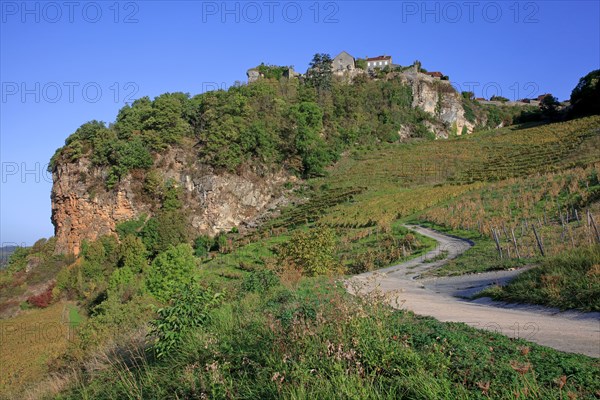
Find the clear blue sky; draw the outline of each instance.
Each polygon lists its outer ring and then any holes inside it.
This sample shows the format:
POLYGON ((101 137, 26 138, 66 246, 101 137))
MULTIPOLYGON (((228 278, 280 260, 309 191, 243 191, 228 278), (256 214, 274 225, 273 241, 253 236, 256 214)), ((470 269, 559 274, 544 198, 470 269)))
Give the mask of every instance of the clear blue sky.
POLYGON ((408 65, 418 58, 428 70, 446 73, 456 86, 464 90, 472 87, 478 97, 499 94, 512 98, 532 97, 549 91, 564 101, 581 76, 600 67, 600 7, 598 1, 451 2, 269 1, 246 2, 158 1, 104 2, 100 1, 50 2, 0 1, 2 15, 0 23, 0 155, 2 163, 0 226, 0 244, 17 243, 29 245, 39 238, 52 236, 50 195, 51 179, 44 171, 52 154, 77 127, 89 120, 113 121, 119 108, 127 101, 146 95, 153 97, 162 93, 180 91, 196 94, 216 86, 227 86, 246 79, 245 70, 262 62, 291 65, 304 72, 314 53, 325 52, 334 56, 343 49, 357 57, 391 54, 396 64, 408 65))

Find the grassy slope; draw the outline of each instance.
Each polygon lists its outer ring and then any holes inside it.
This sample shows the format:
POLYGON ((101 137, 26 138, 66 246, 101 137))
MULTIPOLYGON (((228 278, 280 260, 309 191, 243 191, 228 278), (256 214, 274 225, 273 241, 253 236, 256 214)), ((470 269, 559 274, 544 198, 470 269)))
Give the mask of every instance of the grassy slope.
POLYGON ((483 291, 478 296, 488 296, 498 300, 513 302, 522 302, 538 304, 565 309, 576 309, 584 311, 593 311, 600 312, 600 245, 595 245, 591 247, 581 248, 543 261, 539 267, 523 273, 504 287, 494 287, 483 291))
POLYGON ((305 279, 291 286, 278 285, 250 292, 242 290, 211 314, 210 322, 196 331, 184 345, 164 361, 151 360, 142 350, 128 348, 124 359, 113 361, 91 375, 82 374, 77 384, 61 398, 70 399, 90 398, 105 399, 132 397, 156 398, 271 399, 357 398, 424 399, 491 398, 511 399, 516 397, 554 399, 569 395, 575 398, 593 398, 600 389, 599 361, 583 356, 566 354, 521 340, 513 340, 496 333, 477 330, 458 323, 441 323, 433 319, 417 317, 413 313, 393 311, 376 298, 355 299, 333 283, 322 279, 305 279))
MULTIPOLYGON (((368 256, 390 235, 405 236, 399 227, 403 222, 431 220, 439 227, 475 239, 482 250, 467 252, 443 273, 459 273, 490 268, 503 268, 538 259, 534 251, 522 260, 497 261, 494 244, 485 231, 492 226, 517 221, 514 210, 526 210, 522 218, 538 218, 549 210, 541 206, 539 196, 517 205, 504 207, 492 201, 483 201, 472 219, 468 202, 499 190, 506 181, 519 193, 525 188, 548 193, 544 176, 536 177, 532 172, 546 172, 561 181, 565 168, 579 167, 574 173, 578 178, 589 172, 590 163, 600 161, 592 150, 597 142, 600 116, 566 123, 523 130, 511 128, 448 140, 359 149, 341 160, 328 176, 310 181, 312 200, 283 214, 232 254, 220 255, 202 264, 199 274, 203 281, 218 289, 226 289, 227 302, 216 311, 210 324, 196 331, 190 343, 166 362, 157 362, 142 354, 133 367, 113 362, 101 373, 81 376, 81 381, 64 394, 66 398, 110 398, 142 395, 146 397, 181 397, 240 398, 465 398, 514 398, 517 394, 545 398, 562 398, 570 393, 580 398, 592 398, 600 392, 598 360, 559 352, 492 333, 484 333, 461 324, 445 324, 403 312, 394 312, 372 301, 361 302, 342 293, 331 284, 285 275, 280 285, 251 293, 241 289, 246 278, 269 262, 270 248, 288 238, 293 229, 305 229, 320 223, 334 228, 340 240, 340 257, 349 265, 368 256), (567 384, 559 383, 564 375, 567 384), (481 230, 477 218, 483 219, 481 230)), ((540 229, 550 239, 556 228, 551 224, 540 229)), ((424 241, 421 252, 432 245, 424 241)), ((588 235, 583 228, 581 235, 583 241, 588 235)), ((386 259, 372 267, 385 266, 386 259)))
MULTIPOLYGON (((286 239, 291 231, 321 224, 335 228, 342 246, 341 254, 349 258, 373 246, 388 233, 399 234, 398 227, 405 221, 436 219, 437 227, 476 240, 482 251, 467 252, 444 273, 459 273, 490 268, 503 268, 538 259, 534 252, 527 259, 498 262, 494 245, 483 229, 478 233, 474 220, 456 220, 435 209, 447 210, 472 196, 496 191, 499 178, 511 178, 514 187, 532 187, 529 175, 533 170, 561 175, 565 167, 585 166, 596 160, 587 149, 597 137, 587 135, 600 129, 600 117, 581 121, 526 130, 506 129, 442 142, 401 145, 382 145, 383 149, 359 150, 342 160, 328 177, 311 181, 313 200, 288 212, 254 236, 253 243, 204 263, 200 275, 214 287, 227 287, 228 301, 215 312, 210 323, 195 333, 188 344, 165 362, 157 362, 143 357, 135 369, 112 365, 98 376, 81 376, 81 383, 65 397, 113 398, 127 395, 195 397, 203 393, 212 398, 514 398, 518 396, 544 398, 593 398, 600 394, 599 361, 582 356, 566 354, 523 341, 512 340, 500 335, 479 331, 461 324, 447 324, 401 312, 392 311, 375 298, 356 300, 326 281, 283 275, 281 284, 249 293, 240 288, 253 270, 263 268, 270 247, 286 239), (501 157, 507 152, 529 161, 521 163, 501 157), (335 201, 345 191, 353 193, 335 201)), ((491 201, 479 210, 510 221, 501 208, 491 201)), ((527 217, 536 218, 544 211, 534 197, 527 217)), ((543 235, 550 234, 551 226, 542 227, 543 235)))

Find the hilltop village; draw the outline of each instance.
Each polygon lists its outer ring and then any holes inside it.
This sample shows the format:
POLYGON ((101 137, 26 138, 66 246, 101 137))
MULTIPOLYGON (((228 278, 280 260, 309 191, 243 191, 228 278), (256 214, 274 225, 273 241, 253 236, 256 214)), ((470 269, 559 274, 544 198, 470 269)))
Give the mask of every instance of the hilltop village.
MULTIPOLYGON (((389 72, 398 72, 415 77, 422 78, 427 77, 441 81, 450 81, 449 76, 439 71, 429 71, 423 68, 420 61, 414 61, 412 65, 404 66, 393 62, 392 55, 382 55, 371 57, 358 58, 343 50, 330 61, 333 75, 350 82, 356 77, 361 75, 376 79, 389 72)), ((248 84, 269 76, 267 71, 274 68, 279 70, 282 77, 289 79, 304 79, 309 72, 310 68, 304 73, 297 72, 293 66, 273 66, 262 63, 261 65, 248 69, 246 73, 248 84)), ((532 98, 525 98, 513 101, 499 95, 493 95, 488 99, 481 97, 472 98, 484 104, 501 105, 524 105, 539 106, 544 97, 553 95, 546 93, 532 98)), ((563 105, 568 107, 568 102, 563 105)))

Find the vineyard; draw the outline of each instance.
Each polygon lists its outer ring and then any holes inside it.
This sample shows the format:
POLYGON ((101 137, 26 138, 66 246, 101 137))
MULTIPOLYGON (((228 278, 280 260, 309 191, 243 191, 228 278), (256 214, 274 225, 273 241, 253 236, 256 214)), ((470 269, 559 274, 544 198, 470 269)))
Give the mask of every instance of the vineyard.
POLYGON ((427 220, 454 229, 473 230, 492 239, 496 244, 498 256, 502 258, 524 258, 559 254, 565 250, 592 244, 599 241, 598 226, 595 217, 600 211, 600 205, 597 201, 600 197, 600 186, 598 182, 600 164, 596 163, 585 168, 575 168, 560 172, 542 174, 524 178, 513 178, 487 185, 484 189, 464 195, 446 205, 433 208, 420 215, 420 219, 427 220))
POLYGON ((436 245, 428 238, 412 234, 401 226, 407 221, 425 224, 473 240, 476 244, 462 256, 430 274, 457 274, 515 267, 599 241, 595 216, 600 214, 600 186, 598 182, 600 159, 594 151, 600 136, 600 118, 594 117, 569 122, 523 129, 513 127, 445 141, 398 144, 357 150, 343 158, 328 176, 311 180, 299 190, 296 201, 249 235, 229 235, 222 255, 205 261, 206 269, 230 280, 239 280, 250 270, 269 264, 276 255, 276 248, 296 231, 322 226, 333 229, 337 238, 337 258, 347 273, 358 273, 384 267, 422 254, 436 245))
MULTIPOLYGON (((281 236, 288 237, 291 231, 324 225, 335 230, 340 245, 339 258, 349 271, 357 272, 381 267, 400 260, 433 245, 420 237, 421 245, 409 249, 401 244, 407 233, 400 228, 404 221, 433 223, 436 227, 462 233, 479 243, 463 257, 473 261, 467 270, 482 268, 509 268, 540 257, 555 255, 564 251, 599 241, 596 216, 600 214, 600 186, 598 179, 600 168, 600 117, 590 117, 572 121, 526 128, 517 126, 436 142, 426 141, 360 148, 345 156, 327 176, 311 180, 303 190, 301 199, 249 236, 240 238, 234 245, 236 257, 263 263, 269 252, 258 257, 256 251, 245 246, 257 241, 267 245, 281 236)), ((450 269, 463 261, 457 260, 450 269)))

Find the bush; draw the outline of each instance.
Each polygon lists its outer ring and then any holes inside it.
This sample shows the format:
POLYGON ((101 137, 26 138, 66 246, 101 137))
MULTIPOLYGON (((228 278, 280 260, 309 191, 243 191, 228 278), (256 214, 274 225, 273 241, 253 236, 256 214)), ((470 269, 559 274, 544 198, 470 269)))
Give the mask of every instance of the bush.
POLYGON ((35 307, 41 308, 45 308, 49 306, 52 302, 53 298, 53 290, 55 286, 55 283, 51 283, 43 292, 37 295, 30 296, 27 300, 28 303, 35 307))
POLYGON ((203 235, 196 238, 194 242, 194 253, 196 257, 203 257, 207 256, 210 250, 215 244, 215 240, 207 235, 203 235))
POLYGON ((184 339, 186 334, 192 329, 203 325, 209 318, 209 310, 219 304, 221 299, 221 293, 213 294, 210 290, 202 288, 193 284, 189 284, 182 287, 174 299, 171 305, 158 310, 158 318, 151 322, 151 330, 150 335, 154 336, 154 343, 152 347, 156 354, 157 358, 164 358, 172 354, 180 346, 184 339))
POLYGON ((140 214, 139 218, 125 221, 120 223, 116 225, 116 230, 118 235, 121 240, 125 238, 126 236, 131 235, 137 236, 141 230, 143 228, 147 218, 147 214, 140 214))
POLYGON ((289 241, 279 246, 276 250, 280 264, 285 264, 293 268, 298 268, 302 269, 304 273, 310 276, 334 273, 339 271, 340 267, 335 258, 336 244, 336 239, 333 230, 324 227, 320 227, 307 231, 299 231, 294 233, 289 241))
POLYGON ((242 287, 245 291, 252 292, 264 293, 274 286, 278 285, 279 279, 273 271, 269 270, 258 270, 248 275, 244 281, 242 287))
POLYGON ((181 244, 175 247, 171 247, 166 251, 158 255, 151 264, 146 281, 146 286, 150 293, 158 299, 162 301, 167 301, 181 289, 185 285, 191 281, 193 273, 196 267, 196 261, 191 246, 187 244, 181 244))

